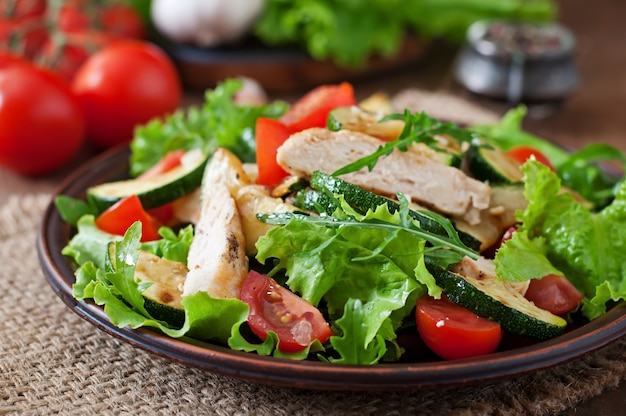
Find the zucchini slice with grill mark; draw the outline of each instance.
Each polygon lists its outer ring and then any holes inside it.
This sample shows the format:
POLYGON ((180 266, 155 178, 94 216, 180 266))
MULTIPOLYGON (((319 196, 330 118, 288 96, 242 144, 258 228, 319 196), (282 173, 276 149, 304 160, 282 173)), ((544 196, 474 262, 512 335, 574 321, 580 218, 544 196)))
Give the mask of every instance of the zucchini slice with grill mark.
POLYGON ((190 193, 200 186, 205 168, 209 157, 198 151, 190 151, 183 158, 183 165, 149 179, 142 179, 138 178, 106 183, 92 187, 87 190, 87 198, 90 204, 97 208, 98 212, 102 212, 125 197, 136 194, 139 198, 144 209, 150 209, 164 205, 190 193))
MULTIPOLYGON (((145 308, 152 318, 165 322, 176 328, 182 327, 185 321, 185 313, 182 304, 182 289, 188 270, 187 266, 182 263, 165 259, 145 251, 140 251, 135 268, 134 278, 142 284, 151 283, 149 287, 142 292, 145 308)), ((113 242, 108 244, 109 254, 106 260, 106 268, 111 271, 115 271, 111 260, 115 255, 115 243, 113 242)))
POLYGON ((476 179, 488 182, 492 184, 521 184, 523 180, 523 173, 521 172, 519 162, 508 155, 502 150, 498 148, 489 148, 472 143, 466 153, 466 161, 468 170, 476 179))
MULTIPOLYGON (((331 175, 316 170, 312 176, 310 182, 311 187, 319 193, 319 195, 301 195, 296 198, 296 203, 300 208, 317 210, 322 209, 326 213, 330 214, 336 209, 335 202, 330 198, 323 193, 328 192, 334 194, 342 194, 348 204, 360 213, 364 214, 370 209, 374 210, 378 206, 386 203, 390 212, 393 213, 399 211, 400 207, 399 203, 366 190, 358 186, 331 175)), ((409 210, 409 215, 414 219, 418 221, 423 229, 436 234, 443 235, 447 235, 445 229, 437 222, 413 210, 409 210)), ((482 243, 468 234, 458 231, 459 237, 463 243, 477 251, 482 243)))
POLYGON ((539 340, 546 340, 563 334, 567 325, 565 319, 537 307, 520 293, 513 290, 503 283, 495 280, 479 280, 475 278, 454 273, 427 261, 426 266, 433 276, 437 284, 450 300, 472 311, 482 317, 498 322, 505 331, 539 340))

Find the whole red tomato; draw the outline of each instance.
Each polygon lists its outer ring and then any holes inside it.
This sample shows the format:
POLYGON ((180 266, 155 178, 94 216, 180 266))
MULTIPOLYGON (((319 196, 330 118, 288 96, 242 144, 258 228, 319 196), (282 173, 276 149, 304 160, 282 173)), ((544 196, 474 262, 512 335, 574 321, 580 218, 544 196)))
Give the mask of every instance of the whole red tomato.
POLYGON ((179 77, 173 64, 166 54, 153 44, 142 41, 120 41, 106 47, 92 55, 79 69, 72 83, 72 88, 85 112, 87 124, 87 137, 96 147, 105 148, 128 142, 132 139, 135 126, 145 123, 152 119, 171 113, 179 106, 182 95, 179 77))
POLYGON ((49 71, 24 62, 12 62, 0 68, 0 165, 18 173, 26 175, 39 175, 51 172, 68 162, 80 149, 84 140, 85 126, 82 111, 66 82, 49 71))

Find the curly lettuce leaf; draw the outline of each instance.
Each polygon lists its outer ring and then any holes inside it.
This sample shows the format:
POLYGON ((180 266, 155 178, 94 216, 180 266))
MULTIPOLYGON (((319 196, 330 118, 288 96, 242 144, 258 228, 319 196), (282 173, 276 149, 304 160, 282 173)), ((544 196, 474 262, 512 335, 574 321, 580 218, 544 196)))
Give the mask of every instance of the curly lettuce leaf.
POLYGON ((162 227, 158 230, 159 234, 162 238, 158 240, 147 242, 142 244, 142 250, 147 251, 153 254, 168 260, 177 261, 186 264, 189 250, 194 236, 194 229, 191 224, 179 230, 177 235, 171 228, 166 227, 162 227))
POLYGON ((267 332, 267 337, 264 341, 255 343, 248 340, 242 333, 242 323, 233 326, 231 335, 228 341, 228 345, 231 349, 249 352, 255 352, 260 355, 269 356, 280 358, 295 360, 304 360, 313 352, 319 352, 324 351, 324 346, 316 339, 311 342, 308 346, 301 351, 293 352, 284 352, 278 349, 279 339, 277 334, 271 330, 267 332))
POLYGON ((130 176, 137 176, 158 162, 168 152, 178 149, 200 149, 209 155, 218 147, 223 147, 232 151, 245 162, 255 162, 255 141, 254 130, 257 117, 277 118, 289 107, 285 102, 275 101, 266 105, 254 106, 236 104, 233 99, 242 86, 242 81, 237 79, 228 79, 205 93, 205 102, 201 108, 191 107, 176 112, 162 120, 156 119, 136 128, 131 145, 130 176))
MULTIPOLYGON (((77 222, 77 232, 63 249, 62 254, 72 258, 77 265, 82 265, 89 261, 93 262, 97 268, 104 269, 108 246, 109 242, 121 240, 121 236, 110 234, 97 228, 94 215, 84 215, 77 222)), ((159 232, 161 239, 141 244, 141 249, 166 259, 186 263, 187 256, 193 237, 193 226, 188 226, 181 229, 177 234, 169 227, 160 227, 159 232)))
MULTIPOLYGON (((411 311, 417 298, 427 290, 424 282, 428 282, 436 290, 433 277, 421 266, 425 249, 425 240, 406 231, 399 229, 390 233, 388 229, 376 227, 328 227, 324 224, 294 217, 283 226, 273 228, 257 242, 257 258, 262 264, 271 259, 277 262, 275 270, 285 270, 288 277, 285 285, 315 306, 324 300, 332 322, 341 317, 351 299, 360 301, 363 312, 363 333, 359 332, 362 339, 358 341, 359 348, 368 349, 371 342, 380 337, 385 341, 395 342, 395 330, 411 311)), ((375 212, 370 212, 365 216, 367 220, 393 218, 384 205, 375 212)), ((400 221, 396 212, 395 221, 400 221)), ((345 317, 347 325, 350 318, 345 317)))
POLYGON ((315 60, 330 60, 343 67, 358 68, 374 55, 389 56, 398 51, 407 33, 413 32, 424 38, 442 38, 458 43, 463 40, 468 26, 477 20, 493 18, 510 18, 534 20, 553 20, 556 14, 555 2, 550 0, 363 0, 338 1, 331 0, 268 0, 261 15, 255 24, 254 33, 266 45, 291 45, 304 48, 315 60))
POLYGON ((608 162, 617 162, 623 171, 626 171, 626 156, 618 149, 607 144, 591 144, 576 152, 571 153, 553 143, 524 131, 522 127, 522 122, 527 113, 527 107, 521 105, 508 111, 497 124, 479 125, 472 126, 470 129, 489 142, 505 150, 518 146, 528 146, 538 150, 548 158, 555 168, 561 180, 563 185, 573 190, 597 207, 604 207, 613 197, 616 189, 623 180, 619 175, 609 173, 602 164, 608 162))
POLYGON ((607 305, 613 301, 626 300, 626 252, 623 248, 626 244, 626 185, 622 184, 617 190, 614 201, 604 209, 596 213, 589 211, 569 193, 561 192, 560 180, 550 169, 535 161, 530 161, 522 166, 525 177, 525 196, 529 202, 527 209, 518 213, 518 218, 521 222, 517 237, 506 242, 497 253, 495 261, 498 275, 507 280, 526 280, 552 273, 565 275, 585 297, 582 310, 586 317, 594 319, 606 312, 607 305))
POLYGON ((100 268, 91 261, 86 262, 76 271, 76 281, 72 288, 74 297, 79 300, 93 299, 96 304, 104 307, 104 311, 114 325, 121 327, 130 327, 134 329, 141 327, 157 328, 169 336, 176 338, 191 336, 196 339, 216 342, 226 345, 231 334, 232 328, 246 321, 248 313, 248 305, 237 299, 214 299, 206 293, 200 292, 185 297, 182 301, 185 313, 185 322, 181 328, 175 328, 166 322, 154 319, 146 309, 142 292, 150 286, 135 279, 135 269, 141 246, 140 239, 141 234, 140 223, 137 222, 130 227, 123 238, 115 243, 115 257, 109 260, 109 266, 100 268))
POLYGON ((95 224, 95 217, 92 215, 83 215, 77 222, 77 232, 62 250, 62 254, 73 259, 76 264, 80 266, 88 262, 93 262, 96 268, 101 269, 105 269, 105 261, 108 254, 107 251, 108 244, 112 241, 121 240, 122 237, 107 233, 97 228, 95 224))

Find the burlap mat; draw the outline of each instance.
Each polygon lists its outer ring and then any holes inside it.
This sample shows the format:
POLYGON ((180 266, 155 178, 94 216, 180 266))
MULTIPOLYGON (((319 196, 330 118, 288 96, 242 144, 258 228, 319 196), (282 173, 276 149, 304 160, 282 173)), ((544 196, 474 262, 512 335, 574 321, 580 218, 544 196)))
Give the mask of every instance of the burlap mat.
POLYGON ((495 383, 463 388, 411 392, 379 393, 308 391, 255 384, 187 367, 150 354, 111 337, 75 315, 52 291, 39 268, 35 246, 36 233, 40 217, 51 196, 52 183, 44 181, 26 181, 5 173, 0 188, 0 355, 0 414, 204 414, 227 415, 378 415, 542 415, 566 412, 577 404, 616 386, 626 378, 626 337, 605 348, 553 368, 495 383))

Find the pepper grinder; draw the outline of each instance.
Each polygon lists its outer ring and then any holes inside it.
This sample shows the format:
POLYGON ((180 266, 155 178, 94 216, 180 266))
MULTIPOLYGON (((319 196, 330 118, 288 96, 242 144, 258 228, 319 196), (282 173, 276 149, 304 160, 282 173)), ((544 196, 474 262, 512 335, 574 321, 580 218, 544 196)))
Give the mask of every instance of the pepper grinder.
POLYGON ((578 71, 574 60, 575 38, 569 30, 560 24, 551 22, 526 22, 511 20, 486 20, 476 22, 468 28, 465 44, 459 52, 454 64, 454 76, 459 83, 473 93, 504 100, 513 104, 524 102, 546 102, 563 100, 577 88, 580 81, 578 71))

